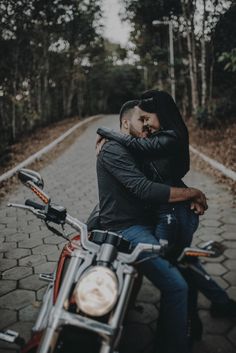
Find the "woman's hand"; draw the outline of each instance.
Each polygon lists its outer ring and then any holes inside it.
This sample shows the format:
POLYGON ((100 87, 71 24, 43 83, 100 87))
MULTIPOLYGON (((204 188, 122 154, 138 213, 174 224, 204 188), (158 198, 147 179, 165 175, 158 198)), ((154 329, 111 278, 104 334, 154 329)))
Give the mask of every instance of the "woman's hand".
POLYGON ((98 156, 98 155, 101 151, 102 148, 104 144, 107 140, 101 136, 102 135, 97 134, 96 143, 96 156, 98 156))

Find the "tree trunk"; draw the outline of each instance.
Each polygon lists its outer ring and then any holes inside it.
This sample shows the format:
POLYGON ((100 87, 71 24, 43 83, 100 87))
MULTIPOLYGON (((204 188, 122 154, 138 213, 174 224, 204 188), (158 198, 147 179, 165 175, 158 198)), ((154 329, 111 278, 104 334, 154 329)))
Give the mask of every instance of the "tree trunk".
POLYGON ((203 0, 203 18, 202 29, 201 48, 201 79, 202 83, 201 101, 201 105, 204 110, 206 109, 206 97, 207 91, 206 72, 206 52, 205 33, 205 27, 206 7, 206 2, 207 1, 203 0))
MULTIPOLYGON (((189 73, 190 77, 191 89, 192 107, 192 111, 193 115, 196 115, 197 110, 199 103, 198 95, 197 82, 197 62, 195 44, 195 38, 193 30, 194 30, 194 25, 193 21, 194 11, 189 10, 189 6, 190 6, 189 0, 187 0, 187 5, 188 7, 186 8, 185 0, 181 0, 182 9, 184 17, 186 24, 187 46, 188 51, 189 73), (190 22, 190 26, 189 28, 189 24, 190 22), (192 34, 191 36, 191 32, 192 30, 192 34)), ((195 2, 194 4, 191 6, 194 6, 195 2)))
POLYGON ((11 122, 12 128, 12 141, 14 142, 16 138, 16 104, 15 100, 16 92, 16 84, 15 77, 13 84, 13 89, 12 106, 12 124, 11 122))
POLYGON ((209 86, 209 91, 208 106, 209 118, 211 119, 213 118, 212 115, 213 112, 211 111, 213 110, 212 105, 213 87, 213 79, 214 61, 214 57, 213 53, 214 49, 213 45, 211 43, 211 50, 210 48, 211 54, 211 60, 210 69, 209 86))

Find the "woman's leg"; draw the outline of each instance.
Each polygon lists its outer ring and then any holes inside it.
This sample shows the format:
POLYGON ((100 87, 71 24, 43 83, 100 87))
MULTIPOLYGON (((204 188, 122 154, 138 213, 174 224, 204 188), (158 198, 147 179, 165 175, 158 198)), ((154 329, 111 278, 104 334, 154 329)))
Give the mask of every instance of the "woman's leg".
POLYGON ((155 236, 158 240, 161 245, 167 245, 171 246, 175 244, 177 240, 178 229, 178 225, 176 216, 172 208, 170 210, 160 211, 157 212, 156 217, 156 221, 157 221, 155 229, 155 236))
POLYGON ((183 249, 183 248, 188 247, 191 245, 194 232, 197 230, 199 223, 199 216, 194 213, 190 208, 190 203, 188 202, 180 202, 175 204, 174 209, 175 214, 179 225, 179 232, 177 242, 178 246, 183 249))
MULTIPOLYGON (((162 321, 165 334, 165 338, 167 336, 165 353, 183 353, 188 352, 187 337, 187 311, 188 291, 188 287, 186 282, 176 267, 172 266, 168 261, 160 257, 155 258, 141 263, 140 268, 147 277, 156 287, 160 289, 162 296, 162 321)), ((133 226, 121 232, 124 237, 135 245, 136 245, 140 242, 146 243, 159 244, 153 234, 153 228, 142 226, 133 226)))

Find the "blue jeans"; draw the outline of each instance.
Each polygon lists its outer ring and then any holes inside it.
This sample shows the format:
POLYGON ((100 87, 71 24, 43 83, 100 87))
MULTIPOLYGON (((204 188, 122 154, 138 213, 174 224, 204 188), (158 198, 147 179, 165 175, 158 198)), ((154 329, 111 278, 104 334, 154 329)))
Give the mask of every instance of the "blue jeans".
POLYGON ((161 245, 167 244, 170 246, 176 244, 178 237, 178 221, 174 212, 174 210, 173 206, 169 204, 167 205, 163 204, 165 205, 160 205, 160 206, 155 214, 155 219, 156 223, 155 230, 155 236, 161 245))
POLYGON ((176 245, 180 250, 191 245, 193 235, 197 228, 199 223, 199 216, 194 213, 190 208, 190 202, 179 202, 172 205, 168 204, 161 205, 158 209, 156 213, 156 219, 155 236, 159 241, 161 243, 168 242, 169 246, 176 245))
POLYGON ((178 243, 181 248, 189 247, 191 245, 194 232, 197 230, 199 223, 199 217, 198 215, 194 213, 194 211, 190 209, 190 203, 189 201, 185 201, 183 202, 179 202, 175 204, 174 205, 174 212, 176 217, 178 221, 179 228, 178 233, 178 243))
MULTIPOLYGON (((140 269, 143 273, 161 292, 161 308, 163 329, 165 333, 165 337, 169 337, 168 341, 166 341, 166 353, 188 353, 187 338, 187 314, 188 292, 188 286, 185 280, 177 268, 172 265, 166 260, 160 257, 156 257, 140 264, 140 269)), ((120 232, 124 238, 130 241, 135 246, 140 242, 152 244, 158 244, 158 242, 154 235, 154 228, 149 226, 134 225, 120 232)), ((141 257, 147 256, 145 253, 141 257)))

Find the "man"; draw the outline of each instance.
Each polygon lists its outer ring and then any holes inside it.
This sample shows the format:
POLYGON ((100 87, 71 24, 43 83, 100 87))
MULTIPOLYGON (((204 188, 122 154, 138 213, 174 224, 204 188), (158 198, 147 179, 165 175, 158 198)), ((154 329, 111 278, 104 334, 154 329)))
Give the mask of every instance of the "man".
MULTIPOLYGON (((144 206, 145 203, 156 205, 167 202, 176 202, 180 201, 191 200, 197 212, 202 213, 207 209, 207 204, 205 195, 199 190, 192 188, 177 188, 153 182, 147 179, 138 168, 138 164, 126 149, 114 141, 108 141, 103 147, 98 155, 97 164, 97 169, 100 209, 100 222, 103 229, 119 232, 136 246, 139 242, 157 244, 157 240, 153 235, 153 229, 144 206)), ((162 293, 162 317, 165 317, 164 329, 166 333, 171 339, 166 344, 166 353, 188 353, 187 336, 187 305, 188 287, 180 272, 165 259, 158 257, 143 263, 142 268, 143 272, 162 293)), ((121 132, 127 134, 131 133, 136 136, 140 136, 142 132, 142 128, 143 124, 139 114, 138 101, 132 101, 127 103, 122 107, 121 114, 121 132)))

